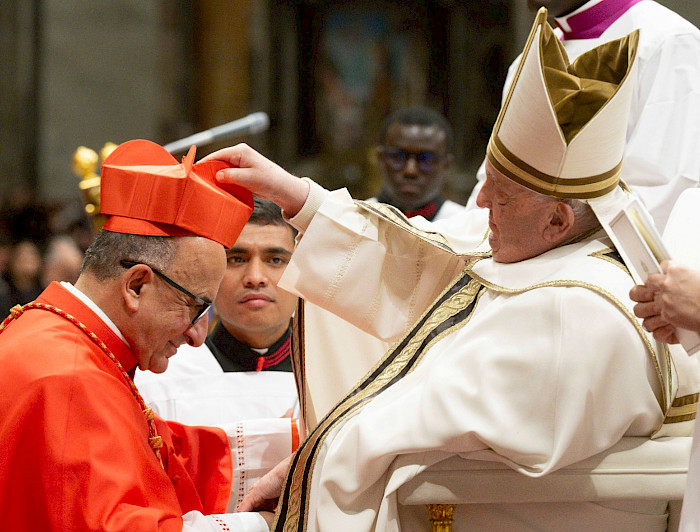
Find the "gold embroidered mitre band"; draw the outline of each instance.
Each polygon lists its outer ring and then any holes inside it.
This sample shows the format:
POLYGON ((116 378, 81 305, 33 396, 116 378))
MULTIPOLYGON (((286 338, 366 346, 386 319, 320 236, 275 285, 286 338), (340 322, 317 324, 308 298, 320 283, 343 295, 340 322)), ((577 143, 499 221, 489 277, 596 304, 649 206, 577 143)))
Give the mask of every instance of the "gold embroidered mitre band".
POLYGON ((618 186, 634 77, 635 62, 639 34, 638 30, 620 39, 603 44, 583 54, 570 64, 564 47, 548 23, 546 8, 538 12, 514 77, 494 128, 487 150, 487 158, 496 169, 514 181, 539 193, 562 198, 590 199, 605 195, 618 186))

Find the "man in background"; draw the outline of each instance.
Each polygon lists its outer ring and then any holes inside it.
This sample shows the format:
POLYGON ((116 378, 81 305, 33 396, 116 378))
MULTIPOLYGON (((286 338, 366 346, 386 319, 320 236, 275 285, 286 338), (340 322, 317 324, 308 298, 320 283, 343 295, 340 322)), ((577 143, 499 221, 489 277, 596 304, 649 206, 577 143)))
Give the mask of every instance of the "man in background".
POLYGON ((420 215, 431 221, 446 218, 464 210, 463 206, 444 197, 443 192, 445 178, 454 158, 453 153, 453 131, 445 117, 432 109, 420 105, 401 109, 389 115, 384 121, 380 130, 380 145, 377 149, 378 168, 382 178, 382 188, 375 199, 380 202, 395 206, 409 218, 420 215))

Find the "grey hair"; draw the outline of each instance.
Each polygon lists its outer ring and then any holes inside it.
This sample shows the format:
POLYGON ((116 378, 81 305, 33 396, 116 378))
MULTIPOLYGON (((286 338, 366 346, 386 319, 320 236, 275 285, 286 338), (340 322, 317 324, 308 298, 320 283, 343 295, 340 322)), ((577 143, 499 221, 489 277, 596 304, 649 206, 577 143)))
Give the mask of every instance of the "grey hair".
POLYGON ((178 246, 176 237, 135 235, 101 230, 85 254, 80 273, 88 272, 100 280, 117 277, 125 270, 120 264, 120 260, 130 260, 136 262, 142 262, 162 271, 167 269, 174 260, 178 246))
POLYGON ((602 226, 589 204, 580 200, 571 198, 561 200, 572 208, 575 218, 575 223, 582 231, 602 226))

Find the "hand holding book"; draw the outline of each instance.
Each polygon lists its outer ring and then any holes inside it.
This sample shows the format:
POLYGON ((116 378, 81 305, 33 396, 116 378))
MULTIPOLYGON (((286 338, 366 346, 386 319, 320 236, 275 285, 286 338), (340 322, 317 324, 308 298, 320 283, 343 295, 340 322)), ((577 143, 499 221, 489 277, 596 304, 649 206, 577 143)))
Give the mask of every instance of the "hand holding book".
MULTIPOLYGON (((700 322, 700 272, 672 261, 668 249, 646 211, 636 199, 631 199, 627 206, 610 222, 610 226, 616 237, 618 250, 629 266, 632 276, 638 284, 630 293, 630 297, 638 303, 635 307, 635 314, 644 319, 643 325, 658 340, 670 343, 680 343, 690 356, 700 349, 700 322)), ((682 246, 693 246, 691 242, 683 241, 682 246)))

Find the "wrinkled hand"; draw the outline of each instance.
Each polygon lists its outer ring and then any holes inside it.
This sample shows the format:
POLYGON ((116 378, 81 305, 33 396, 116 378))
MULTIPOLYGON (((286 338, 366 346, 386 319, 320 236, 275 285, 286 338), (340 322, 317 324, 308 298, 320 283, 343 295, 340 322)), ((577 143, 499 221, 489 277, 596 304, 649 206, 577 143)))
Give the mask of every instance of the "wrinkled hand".
POLYGON ((653 333, 655 339, 669 343, 678 343, 675 333, 677 327, 684 328, 700 332, 700 272, 678 263, 671 261, 664 261, 661 265, 664 274, 650 274, 645 284, 633 287, 630 293, 630 298, 638 303, 634 306, 634 312, 637 317, 643 318, 643 325, 646 330, 653 333))
POLYGON ((261 511, 273 511, 277 505, 277 501, 281 493, 286 473, 293 455, 291 455, 281 462, 252 486, 250 490, 247 492, 237 510, 239 512, 261 511))
POLYGON ((294 176, 256 151, 245 144, 239 144, 232 147, 222 149, 204 157, 201 161, 214 160, 222 160, 235 167, 221 170, 217 173, 216 177, 220 182, 237 184, 246 188, 256 196, 273 201, 283 209, 288 216, 292 217, 297 214, 302 207, 308 195, 309 187, 308 183, 294 176))

